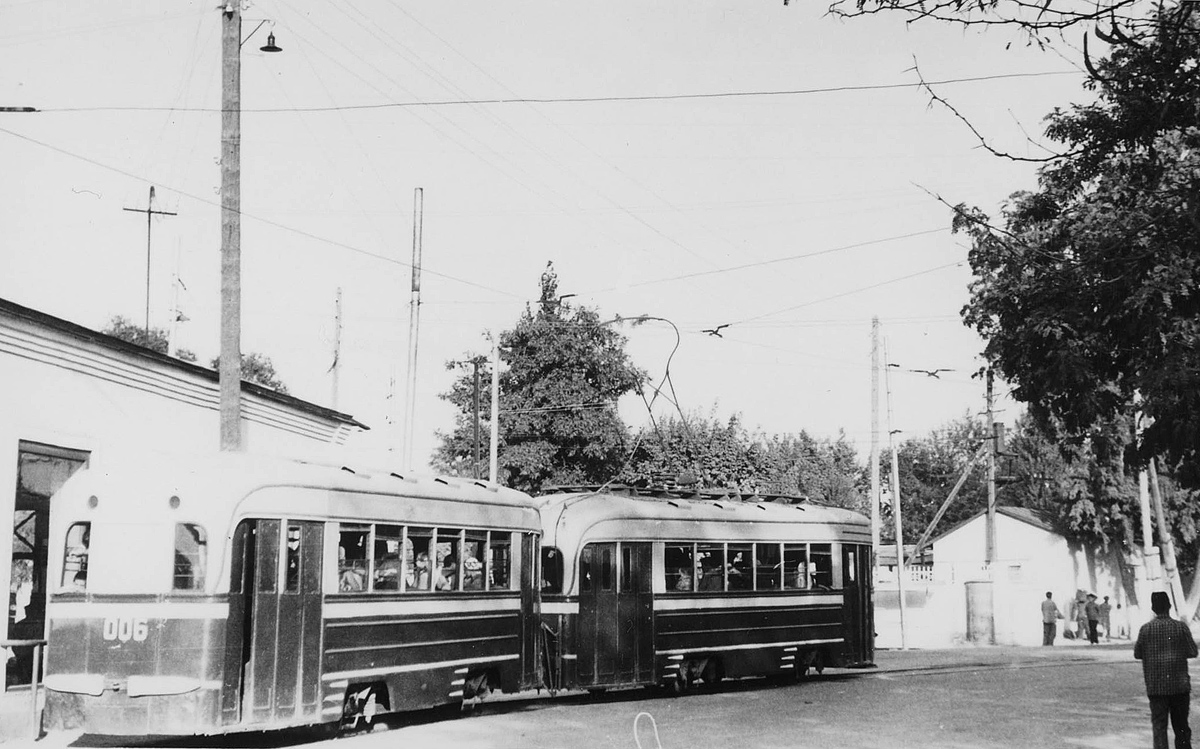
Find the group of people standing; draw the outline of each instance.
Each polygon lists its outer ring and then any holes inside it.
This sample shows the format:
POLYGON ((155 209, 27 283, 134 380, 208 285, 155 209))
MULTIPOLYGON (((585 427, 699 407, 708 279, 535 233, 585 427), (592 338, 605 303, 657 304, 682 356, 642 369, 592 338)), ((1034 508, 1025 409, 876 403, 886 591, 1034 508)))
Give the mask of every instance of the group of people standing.
MULTIPOLYGON (((1099 644, 1099 631, 1103 629, 1106 642, 1112 639, 1112 607, 1109 601, 1109 596, 1104 596, 1102 602, 1097 602, 1097 596, 1091 592, 1084 596, 1081 591, 1076 600, 1072 602, 1071 619, 1077 623, 1074 633, 1069 629, 1064 630, 1064 635, 1070 638, 1087 638, 1091 644, 1099 644)), ((1051 591, 1047 591, 1045 599, 1041 605, 1043 628, 1043 646, 1052 646, 1057 636, 1057 621, 1065 618, 1053 600, 1051 591)))

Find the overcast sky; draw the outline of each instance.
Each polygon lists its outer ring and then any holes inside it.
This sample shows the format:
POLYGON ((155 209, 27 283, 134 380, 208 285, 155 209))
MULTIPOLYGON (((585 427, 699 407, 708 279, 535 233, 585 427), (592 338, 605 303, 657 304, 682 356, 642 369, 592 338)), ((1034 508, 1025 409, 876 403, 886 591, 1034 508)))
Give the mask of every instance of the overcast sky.
MULTIPOLYGON (((1083 75, 1070 61, 999 32, 983 34, 936 25, 906 26, 900 16, 838 21, 817 1, 715 1, 279 3, 263 0, 246 6, 243 36, 270 18, 242 47, 243 351, 270 355, 293 395, 331 407, 335 296, 344 290, 339 408, 383 433, 393 370, 404 393, 414 189, 424 189, 424 262, 415 433, 419 464, 454 417, 438 396, 451 382, 445 361, 488 350, 484 332, 508 329, 538 292, 539 274, 553 261, 562 293, 606 316, 648 314, 673 320, 682 336, 670 369, 682 408, 723 417, 739 412, 750 429, 835 436, 842 430, 866 453, 870 427, 870 320, 880 316, 892 367, 894 427, 910 438, 983 406, 981 341, 959 321, 970 277, 965 239, 949 234, 950 211, 930 194, 996 212, 1007 194, 1034 186, 1034 166, 989 155, 962 122, 915 87, 914 66, 999 149, 1041 157, 1041 120, 1053 107, 1084 99, 1083 75), (282 54, 259 52, 272 29, 282 54), (907 370, 945 369, 938 378, 907 370), (722 324, 721 338, 700 332, 722 324)), ((220 15, 213 1, 0 0, 0 107, 33 106, 41 113, 0 115, 0 297, 100 330, 116 314, 142 323, 146 300, 146 218, 123 208, 145 208, 150 185, 156 186, 156 209, 179 214, 152 221, 151 325, 169 326, 176 268, 182 281, 180 343, 206 363, 218 354, 220 15)), ((634 361, 659 379, 676 339, 669 325, 625 327, 634 361)), ((635 429, 647 421, 641 402, 630 399, 621 412, 635 429)))

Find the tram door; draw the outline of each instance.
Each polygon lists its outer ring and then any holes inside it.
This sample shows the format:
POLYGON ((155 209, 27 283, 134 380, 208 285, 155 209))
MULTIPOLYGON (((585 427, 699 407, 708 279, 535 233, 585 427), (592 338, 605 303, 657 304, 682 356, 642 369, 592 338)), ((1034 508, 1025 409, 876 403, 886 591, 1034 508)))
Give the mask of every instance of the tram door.
POLYGON ((651 581, 651 543, 601 543, 586 545, 581 553, 580 568, 581 580, 578 665, 580 685, 603 685, 653 682, 653 623, 651 581))
POLYGON ((226 648, 226 696, 224 707, 225 723, 258 724, 309 718, 316 722, 320 720, 319 679, 321 624, 321 572, 323 527, 319 522, 260 520, 240 524, 234 538, 233 584, 240 583, 239 594, 231 594, 229 633, 232 637, 226 648))
POLYGON ((874 656, 874 637, 873 606, 871 593, 873 585, 872 572, 871 547, 863 545, 843 545, 843 561, 844 617, 843 627, 846 635, 846 647, 850 658, 863 662, 871 662, 874 656))

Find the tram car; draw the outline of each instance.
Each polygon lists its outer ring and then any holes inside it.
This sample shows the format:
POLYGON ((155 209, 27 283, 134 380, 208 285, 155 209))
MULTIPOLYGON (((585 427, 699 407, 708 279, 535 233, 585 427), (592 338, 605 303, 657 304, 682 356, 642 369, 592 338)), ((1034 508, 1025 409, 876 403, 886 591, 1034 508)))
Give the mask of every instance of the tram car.
POLYGON ((658 685, 682 692, 698 682, 714 683, 725 677, 768 676, 799 678, 809 670, 870 664, 874 656, 870 521, 858 513, 799 501, 743 501, 735 497, 642 496, 635 490, 607 490, 555 494, 539 499, 542 518, 542 618, 545 630, 544 671, 548 688, 602 690, 621 687, 658 685))
POLYGON ((226 453, 199 461, 145 464, 114 471, 86 470, 72 478, 53 501, 49 573, 54 589, 48 603, 45 724, 48 729, 77 728, 101 734, 201 735, 370 720, 377 714, 460 702, 494 689, 517 691, 541 685, 537 652, 540 630, 536 578, 540 529, 539 514, 527 495, 482 482, 361 471, 226 453))

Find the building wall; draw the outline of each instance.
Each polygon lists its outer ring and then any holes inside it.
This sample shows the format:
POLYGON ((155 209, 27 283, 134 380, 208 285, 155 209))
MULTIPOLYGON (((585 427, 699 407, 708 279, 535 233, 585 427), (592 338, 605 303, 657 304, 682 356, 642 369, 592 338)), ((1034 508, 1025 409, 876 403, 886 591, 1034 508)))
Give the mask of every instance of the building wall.
MULTIPOLYGON (((7 528, 0 529, 0 586, 12 593, 11 566, 13 551, 12 522, 18 476, 18 452, 22 444, 34 443, 85 453, 92 467, 102 470, 109 461, 130 456, 152 462, 158 455, 212 452, 219 447, 218 383, 196 370, 105 343, 104 339, 78 333, 68 324, 59 325, 0 310, 0 477, 0 517, 7 528)), ((282 401, 244 390, 242 428, 246 451, 313 460, 336 460, 360 430, 351 419, 298 402, 282 401)))
MULTIPOLYGON (((1114 630, 1123 623, 1127 629, 1141 620, 1141 613, 1127 592, 1133 588, 1133 581, 1122 579, 1122 566, 1116 553, 1085 549, 1059 535, 1002 514, 996 514, 997 556, 993 577, 986 564, 986 520, 981 515, 934 542, 932 581, 927 572, 906 578, 905 645, 909 647, 945 647, 968 642, 968 587, 990 601, 995 645, 1040 645, 1042 635, 1040 604, 1049 590, 1065 617, 1071 617, 1070 604, 1079 590, 1109 597, 1114 609, 1114 630), (990 581, 991 586, 967 586, 973 582, 990 581), (1117 603, 1123 605, 1119 615, 1115 609, 1117 603)), ((879 647, 900 647, 900 616, 895 576, 877 583, 876 615, 879 647)), ((987 606, 988 600, 976 600, 976 605, 987 606)), ((981 644, 990 644, 992 638, 985 637, 981 644)))

